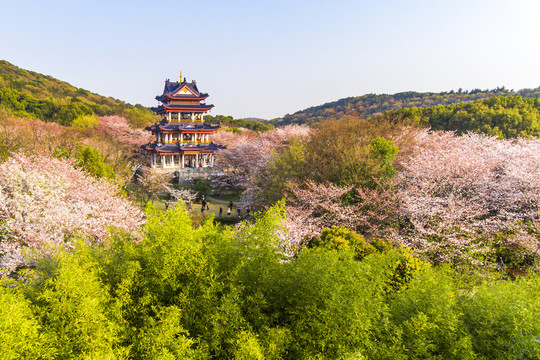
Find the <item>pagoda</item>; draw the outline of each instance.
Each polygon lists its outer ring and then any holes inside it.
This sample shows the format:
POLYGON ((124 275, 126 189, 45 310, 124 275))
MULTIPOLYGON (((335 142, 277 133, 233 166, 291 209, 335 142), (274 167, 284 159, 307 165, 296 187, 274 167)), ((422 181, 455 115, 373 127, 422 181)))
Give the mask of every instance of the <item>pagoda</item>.
POLYGON ((210 142, 209 137, 221 126, 204 123, 204 114, 214 107, 204 102, 208 94, 199 92, 195 81, 189 83, 180 75, 180 82, 171 82, 168 78, 165 82, 163 94, 155 97, 161 104, 151 110, 161 116, 161 122, 145 128, 155 136, 155 141, 140 147, 150 155, 150 166, 154 168, 168 169, 172 171, 180 171, 187 168, 196 169, 213 167, 215 152, 226 147, 210 142))

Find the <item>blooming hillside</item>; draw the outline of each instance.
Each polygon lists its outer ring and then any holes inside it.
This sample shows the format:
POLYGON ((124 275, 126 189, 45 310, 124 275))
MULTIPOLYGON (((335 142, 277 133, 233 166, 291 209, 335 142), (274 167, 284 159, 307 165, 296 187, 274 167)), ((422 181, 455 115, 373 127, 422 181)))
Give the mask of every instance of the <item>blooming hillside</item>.
POLYGON ((230 181, 243 190, 244 206, 258 207, 249 195, 254 194, 271 204, 271 199, 263 197, 272 191, 288 198, 287 209, 288 242, 297 246, 308 236, 317 235, 326 227, 344 226, 369 238, 386 238, 414 249, 416 254, 435 263, 448 262, 456 264, 495 268, 496 264, 526 269, 539 261, 540 255, 540 140, 536 138, 500 139, 492 136, 469 133, 459 136, 451 132, 438 132, 404 127, 392 129, 374 123, 362 125, 360 121, 333 123, 296 137, 296 131, 289 131, 290 138, 280 136, 274 129, 257 138, 237 137, 223 154, 221 163, 237 170, 228 174, 235 178, 230 181), (383 140, 389 146, 375 153, 372 138, 381 139, 380 134, 391 140, 383 140), (399 148, 393 169, 391 156, 381 156, 399 148), (299 143, 289 142, 293 138, 299 139, 299 143), (361 152, 363 142, 367 150, 361 152), (274 138, 282 141, 264 141, 274 138))

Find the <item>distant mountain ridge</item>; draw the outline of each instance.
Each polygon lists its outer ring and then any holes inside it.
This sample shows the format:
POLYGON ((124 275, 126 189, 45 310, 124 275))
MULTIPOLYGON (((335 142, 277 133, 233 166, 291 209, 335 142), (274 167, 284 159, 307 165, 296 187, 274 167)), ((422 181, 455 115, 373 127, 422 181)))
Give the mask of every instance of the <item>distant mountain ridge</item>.
POLYGON ((324 120, 336 120, 346 116, 353 116, 367 118, 372 118, 383 114, 388 111, 398 110, 402 108, 410 108, 414 107, 425 108, 440 105, 446 105, 490 98, 496 96, 519 96, 531 98, 540 98, 540 87, 533 89, 523 89, 516 92, 506 89, 503 87, 490 90, 484 90, 476 89, 469 91, 461 91, 463 90, 436 93, 428 92, 423 93, 417 92, 402 92, 391 95, 387 94, 368 94, 360 96, 344 98, 339 100, 312 107, 290 114, 285 115, 282 119, 275 121, 276 126, 291 124, 304 124, 311 125, 324 120))

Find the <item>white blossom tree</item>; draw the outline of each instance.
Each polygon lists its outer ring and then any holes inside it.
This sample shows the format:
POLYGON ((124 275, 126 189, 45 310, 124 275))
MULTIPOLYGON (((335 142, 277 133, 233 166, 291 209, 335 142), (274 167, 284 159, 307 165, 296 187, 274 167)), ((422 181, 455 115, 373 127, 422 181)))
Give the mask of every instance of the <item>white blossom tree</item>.
POLYGON ((101 241, 108 236, 108 228, 113 227, 135 233, 143 221, 143 213, 127 200, 119 195, 119 186, 103 180, 98 180, 75 168, 72 161, 40 156, 30 158, 20 154, 0 164, 0 268, 12 270, 24 260, 24 248, 32 248, 40 250, 48 246, 68 243, 74 237, 82 237, 89 242, 101 241))
POLYGON ((136 177, 137 184, 136 193, 142 205, 146 204, 150 200, 158 196, 160 192, 166 192, 170 189, 169 185, 174 175, 160 172, 156 169, 144 166, 142 166, 137 170, 136 177))

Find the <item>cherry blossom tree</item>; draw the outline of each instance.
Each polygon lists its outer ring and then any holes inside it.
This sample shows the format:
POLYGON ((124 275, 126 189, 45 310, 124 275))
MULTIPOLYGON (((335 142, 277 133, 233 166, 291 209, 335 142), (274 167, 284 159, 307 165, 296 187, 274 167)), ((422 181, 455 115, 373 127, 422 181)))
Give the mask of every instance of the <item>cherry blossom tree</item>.
POLYGON ((39 156, 31 158, 18 153, 12 158, 0 164, 0 268, 13 270, 24 261, 24 248, 31 248, 41 250, 51 245, 68 244, 73 237, 81 237, 90 243, 103 241, 108 235, 108 228, 113 227, 135 233, 143 221, 143 213, 126 199, 120 196, 118 186, 103 180, 98 180, 75 168, 73 161, 39 156))
POLYGON ((153 168, 142 166, 138 169, 136 176, 137 184, 136 193, 140 200, 142 206, 155 197, 157 197, 159 193, 170 189, 169 185, 173 177, 172 174, 163 173, 153 168))
POLYGON ((493 256, 497 249, 505 248, 532 253, 538 257, 540 243, 539 238, 540 229, 538 225, 540 197, 540 139, 499 140, 494 137, 475 134, 459 136, 446 132, 431 133, 425 130, 417 132, 415 146, 411 155, 401 163, 402 171, 397 175, 398 193, 401 217, 411 225, 400 232, 400 241, 424 253, 434 261, 466 261, 479 264, 493 256))
POLYGON ((246 137, 254 137, 256 133, 244 129, 240 129, 240 133, 229 131, 227 127, 223 126, 220 130, 215 133, 210 135, 210 140, 215 143, 219 144, 224 145, 229 148, 229 147, 233 147, 242 139, 246 137))
POLYGON ((188 208, 190 208, 192 204, 193 199, 195 198, 197 193, 194 191, 190 189, 178 189, 173 187, 169 185, 165 185, 165 191, 169 194, 172 201, 176 203, 183 202, 185 203, 188 208))
POLYGON ((47 123, 37 119, 17 118, 11 116, 7 116, 1 120, 0 127, 0 142, 11 145, 11 152, 19 151, 23 151, 27 154, 32 154, 49 155, 56 148, 65 148, 70 149, 74 148, 77 142, 83 141, 84 135, 77 129, 63 126, 56 123, 47 123))
POLYGON ((0 125, 0 157, 4 159, 11 154, 17 151, 30 155, 62 155, 66 157, 76 157, 81 144, 89 145, 100 152, 107 164, 113 168, 115 173, 126 183, 130 181, 133 175, 130 169, 140 153, 139 146, 151 139, 147 131, 130 129, 124 118, 116 116, 100 118, 100 123, 94 128, 81 129, 63 126, 56 123, 48 123, 35 119, 5 117, 0 125))
POLYGON ((287 212, 287 225, 289 241, 296 245, 300 244, 307 235, 319 235, 322 229, 337 226, 344 226, 351 230, 362 234, 369 238, 373 236, 382 236, 391 237, 395 232, 395 228, 392 223, 395 219, 397 212, 397 203, 394 195, 390 190, 382 189, 375 190, 364 188, 355 188, 351 186, 337 186, 330 184, 319 184, 308 180, 305 184, 291 184, 289 188, 290 192, 286 208, 287 212), (346 195, 354 197, 347 202, 342 198, 346 195))

